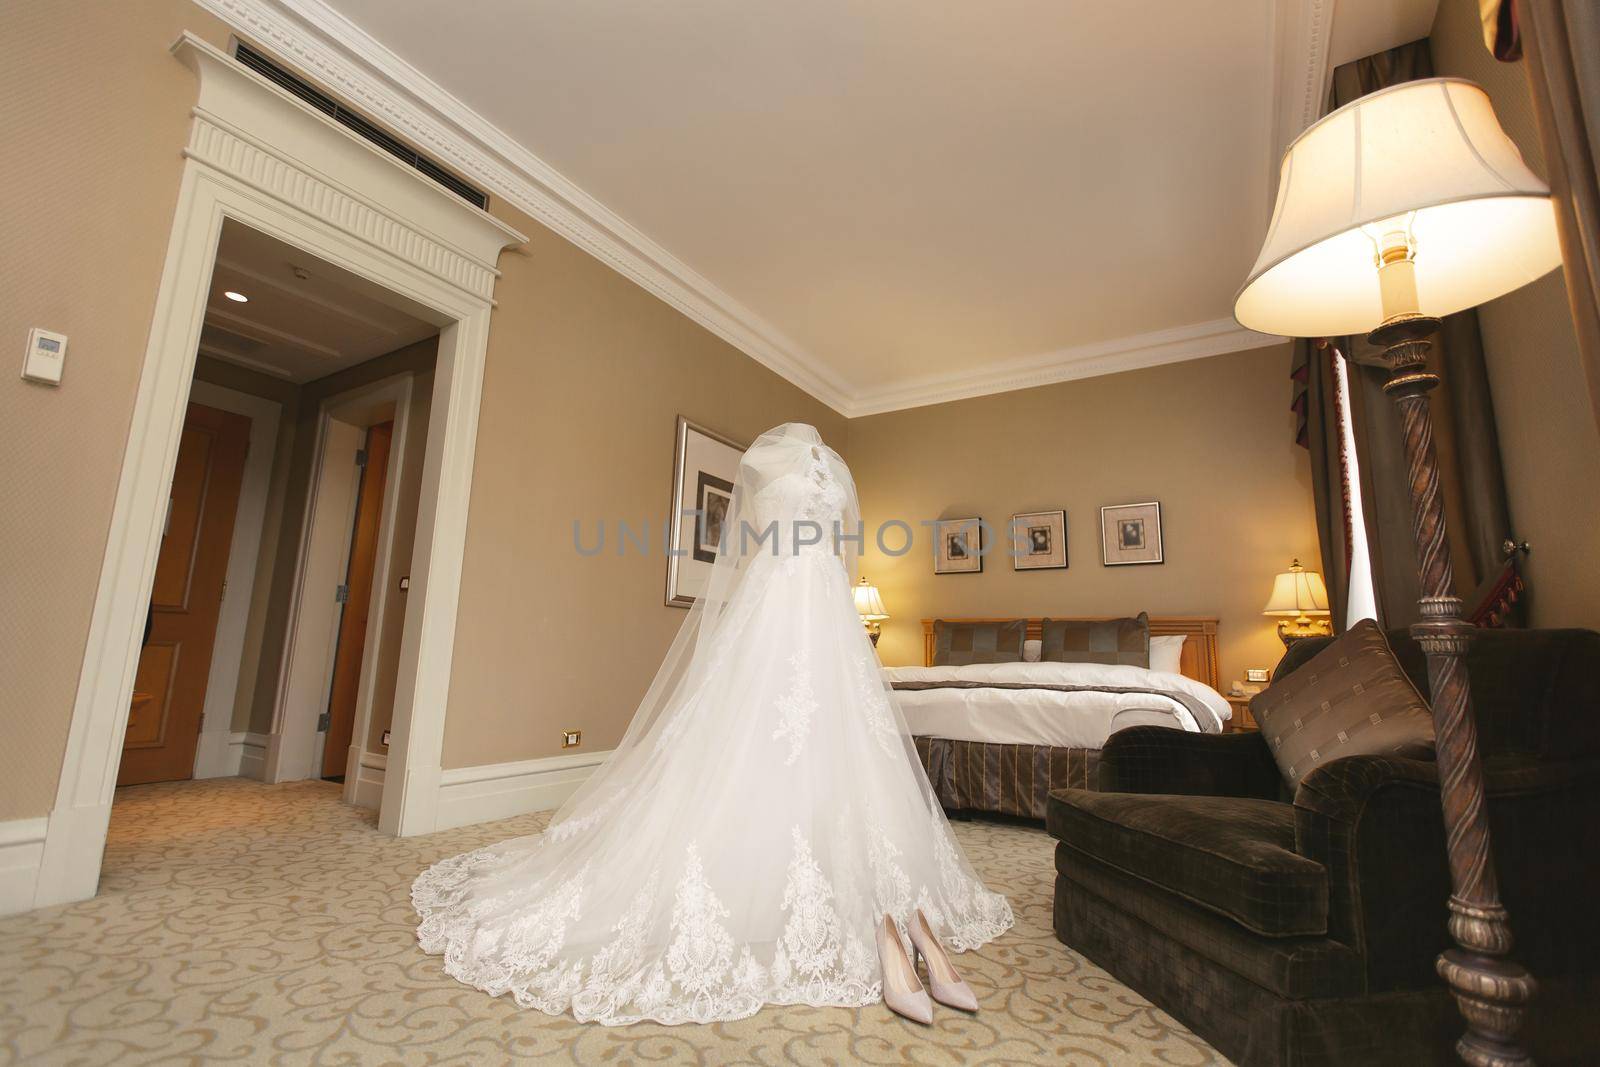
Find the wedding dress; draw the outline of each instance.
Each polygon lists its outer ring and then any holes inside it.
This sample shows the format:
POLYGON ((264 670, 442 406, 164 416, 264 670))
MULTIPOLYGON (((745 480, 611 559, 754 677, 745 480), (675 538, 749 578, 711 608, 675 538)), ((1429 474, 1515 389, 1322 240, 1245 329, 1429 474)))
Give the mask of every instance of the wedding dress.
POLYGON ((493 995, 510 992, 521 1006, 606 1024, 711 1022, 749 1017, 766 1004, 861 1006, 879 1000, 882 976, 873 940, 880 917, 889 913, 902 928, 920 907, 945 945, 960 952, 985 944, 1013 925, 1009 903, 980 882, 951 834, 853 604, 848 569, 857 547, 860 513, 847 467, 810 426, 788 423, 762 435, 742 458, 711 575, 617 750, 555 815, 547 831, 456 856, 426 870, 412 886, 422 949, 443 956, 447 974, 493 995))

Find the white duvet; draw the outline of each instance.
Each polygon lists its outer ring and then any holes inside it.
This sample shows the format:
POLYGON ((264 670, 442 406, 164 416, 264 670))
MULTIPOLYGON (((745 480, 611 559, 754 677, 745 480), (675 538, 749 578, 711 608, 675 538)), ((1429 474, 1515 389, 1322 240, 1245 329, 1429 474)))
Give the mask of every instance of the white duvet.
POLYGON ((1199 719, 1180 701, 1149 693, 1001 688, 955 688, 897 691, 897 699, 912 734, 962 740, 1100 749, 1112 732, 1133 725, 1155 723, 1193 732, 1220 732, 1231 715, 1231 705, 1214 689, 1184 676, 1132 666, 1042 662, 1017 662, 961 666, 885 668, 889 682, 963 681, 1106 687, 1110 689, 1176 690, 1196 698, 1209 715, 1199 719))

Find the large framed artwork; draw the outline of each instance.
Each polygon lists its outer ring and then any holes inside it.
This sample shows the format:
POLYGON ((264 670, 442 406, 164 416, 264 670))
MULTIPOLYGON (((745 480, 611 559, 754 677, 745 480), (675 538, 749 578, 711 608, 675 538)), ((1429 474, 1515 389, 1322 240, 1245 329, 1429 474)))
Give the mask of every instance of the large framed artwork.
POLYGON ((969 573, 981 573, 983 563, 981 518, 962 518, 938 521, 934 527, 934 574, 969 573))
POLYGON ((676 425, 672 496, 666 592, 668 606, 690 607, 703 590, 710 575, 730 503, 735 476, 745 447, 734 440, 679 416, 676 425))
POLYGON ((1064 509, 1031 513, 1020 513, 1012 516, 1011 529, 1014 539, 1012 558, 1013 570, 1063 569, 1068 567, 1066 518, 1064 509))
POLYGON ((1152 564, 1163 562, 1163 550, 1160 508, 1159 501, 1101 507, 1103 558, 1104 565, 1152 564))

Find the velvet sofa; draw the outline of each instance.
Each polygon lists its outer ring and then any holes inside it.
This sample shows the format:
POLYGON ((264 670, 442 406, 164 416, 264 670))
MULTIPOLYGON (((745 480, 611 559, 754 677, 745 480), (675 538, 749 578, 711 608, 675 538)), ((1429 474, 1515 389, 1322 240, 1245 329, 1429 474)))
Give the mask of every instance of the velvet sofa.
MULTIPOLYGON (((1241 1064, 1422 1064, 1454 1062, 1453 1045, 1463 1026, 1434 965, 1448 941, 1446 904, 1450 886, 1436 767, 1431 761, 1364 755, 1332 761, 1309 774, 1291 795, 1260 733, 1197 734, 1137 726, 1113 735, 1103 750, 1098 791, 1068 789, 1051 793, 1046 826, 1057 841, 1054 924, 1057 935, 1241 1064)), ((1600 1044, 1600 634, 1585 630, 1480 632, 1468 656, 1497 867, 1517 942, 1516 957, 1534 971, 1541 988, 1526 1034, 1540 1062, 1598 1062, 1600 1044)), ((1408 634, 1389 634, 1396 656, 1421 693, 1428 694, 1424 656, 1408 634)), ((1325 640, 1298 642, 1279 669, 1279 677, 1299 667, 1325 640)))

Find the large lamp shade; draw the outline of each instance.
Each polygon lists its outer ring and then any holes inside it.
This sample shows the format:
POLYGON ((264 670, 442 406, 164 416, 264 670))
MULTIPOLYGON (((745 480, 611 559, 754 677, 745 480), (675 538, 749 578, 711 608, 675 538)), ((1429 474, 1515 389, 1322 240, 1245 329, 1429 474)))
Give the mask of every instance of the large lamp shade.
POLYGON ((1524 163, 1516 147, 1499 126, 1487 95, 1476 85, 1459 79, 1437 78, 1406 83, 1364 96, 1322 118, 1291 144, 1282 161, 1276 204, 1262 251, 1236 299, 1235 315, 1242 326, 1265 333, 1305 337, 1367 333, 1385 319, 1377 268, 1383 238, 1396 232, 1408 232, 1415 262, 1417 312, 1436 318, 1485 302, 1540 277, 1561 263, 1550 189, 1524 163))

